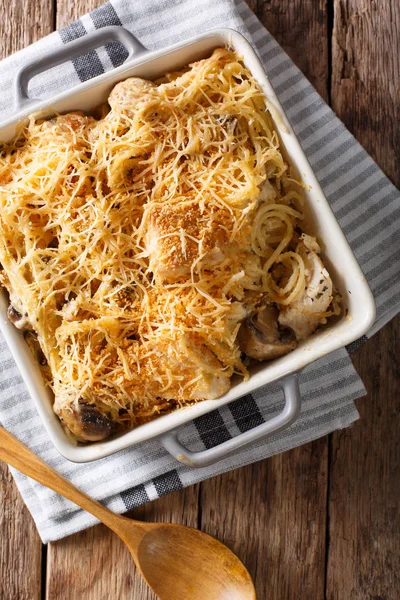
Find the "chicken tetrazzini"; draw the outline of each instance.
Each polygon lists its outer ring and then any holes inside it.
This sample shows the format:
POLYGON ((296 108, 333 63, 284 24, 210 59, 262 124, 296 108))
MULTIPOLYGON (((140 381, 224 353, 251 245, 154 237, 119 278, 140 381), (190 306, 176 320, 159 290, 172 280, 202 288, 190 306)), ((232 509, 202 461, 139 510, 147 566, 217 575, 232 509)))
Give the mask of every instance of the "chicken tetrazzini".
POLYGON ((76 112, 45 119, 35 114, 0 151, 0 278, 10 297, 9 318, 23 330, 55 395, 54 411, 79 441, 95 441, 188 403, 222 396, 229 388, 233 373, 246 377, 249 359, 268 360, 283 356, 339 309, 330 277, 321 260, 318 241, 303 231, 303 188, 284 159, 263 92, 237 54, 227 49, 216 49, 212 56, 154 82, 132 77, 114 86, 108 104, 95 117, 76 112))

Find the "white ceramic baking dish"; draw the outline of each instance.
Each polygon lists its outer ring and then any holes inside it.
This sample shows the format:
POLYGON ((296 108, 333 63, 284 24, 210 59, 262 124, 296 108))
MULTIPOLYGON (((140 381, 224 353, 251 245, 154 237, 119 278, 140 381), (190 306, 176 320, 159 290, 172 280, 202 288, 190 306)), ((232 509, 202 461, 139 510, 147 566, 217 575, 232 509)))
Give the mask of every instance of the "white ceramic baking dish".
POLYGON ((372 326, 375 316, 374 300, 361 270, 337 222, 257 56, 251 46, 242 35, 232 30, 218 29, 159 51, 149 52, 128 31, 118 27, 107 27, 70 43, 39 61, 24 65, 15 76, 15 116, 0 126, 0 140, 7 141, 14 135, 16 127, 28 114, 43 110, 65 112, 76 110, 90 111, 106 100, 113 86, 118 82, 132 76, 154 79, 169 71, 178 69, 193 61, 210 56, 214 48, 229 45, 242 55, 245 63, 264 90, 269 103, 274 107, 273 114, 287 157, 308 187, 306 192, 307 202, 306 220, 309 230, 317 235, 324 245, 323 258, 343 298, 343 311, 342 316, 298 346, 293 352, 272 362, 254 366, 249 382, 234 381, 231 390, 221 399, 201 402, 193 406, 180 409, 112 439, 87 445, 74 445, 66 435, 52 408, 51 392, 44 386, 40 372, 21 334, 8 320, 6 314, 8 302, 5 292, 0 295, 0 326, 29 391, 51 439, 60 453, 69 460, 76 462, 92 461, 146 440, 157 438, 176 459, 193 466, 202 466, 220 460, 240 447, 247 445, 289 426, 298 416, 301 404, 298 383, 298 373, 309 363, 359 338, 372 326), (214 448, 195 453, 182 446, 178 439, 179 428, 185 423, 241 397, 267 384, 280 381, 286 401, 281 413, 269 421, 214 448), (111 40, 119 40, 129 51, 128 59, 123 65, 45 101, 28 98, 28 81, 36 74, 104 45, 111 40))

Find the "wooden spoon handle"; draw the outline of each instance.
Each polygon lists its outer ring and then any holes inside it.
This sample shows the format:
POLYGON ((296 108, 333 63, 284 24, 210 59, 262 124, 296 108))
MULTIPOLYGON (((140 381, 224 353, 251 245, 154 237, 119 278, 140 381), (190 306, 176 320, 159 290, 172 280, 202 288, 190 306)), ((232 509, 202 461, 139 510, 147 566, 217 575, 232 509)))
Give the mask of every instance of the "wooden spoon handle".
POLYGON ((21 472, 65 497, 93 515, 114 531, 117 533, 121 527, 121 521, 122 517, 117 516, 102 505, 89 497, 78 489, 44 462, 19 441, 1 427, 0 428, 0 459, 14 467, 21 472))

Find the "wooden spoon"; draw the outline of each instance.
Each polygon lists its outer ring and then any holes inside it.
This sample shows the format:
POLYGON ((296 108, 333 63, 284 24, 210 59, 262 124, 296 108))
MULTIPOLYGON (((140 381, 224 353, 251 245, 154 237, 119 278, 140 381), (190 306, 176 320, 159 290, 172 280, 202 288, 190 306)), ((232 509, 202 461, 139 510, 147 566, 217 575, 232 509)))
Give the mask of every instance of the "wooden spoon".
POLYGON ((90 498, 61 476, 0 426, 0 459, 6 462, 25 474, 67 498, 96 517, 119 536, 128 548, 139 571, 151 589, 159 596, 160 600, 256 600, 255 590, 249 573, 237 556, 218 540, 202 532, 182 525, 158 523, 146 523, 133 520, 114 514, 98 502, 90 498))

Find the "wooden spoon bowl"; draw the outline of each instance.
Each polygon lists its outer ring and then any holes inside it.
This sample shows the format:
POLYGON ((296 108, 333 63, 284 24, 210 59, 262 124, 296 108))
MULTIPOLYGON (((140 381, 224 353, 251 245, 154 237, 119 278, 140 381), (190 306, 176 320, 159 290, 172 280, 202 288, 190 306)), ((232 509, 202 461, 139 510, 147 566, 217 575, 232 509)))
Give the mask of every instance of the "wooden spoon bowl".
POLYGON ((237 556, 223 544, 211 536, 194 529, 182 525, 164 524, 144 524, 147 531, 138 542, 136 535, 137 523, 127 519, 125 534, 119 534, 128 547, 139 570, 151 589, 163 600, 249 600, 255 598, 254 587, 249 573, 237 556))
POLYGON ((237 556, 223 544, 214 538, 200 531, 181 525, 158 523, 144 523, 114 514, 98 502, 90 498, 51 468, 6 431, 0 427, 0 458, 23 473, 59 493, 96 517, 117 534, 127 546, 138 569, 149 586, 161 600, 256 600, 255 589, 249 573, 237 556))

